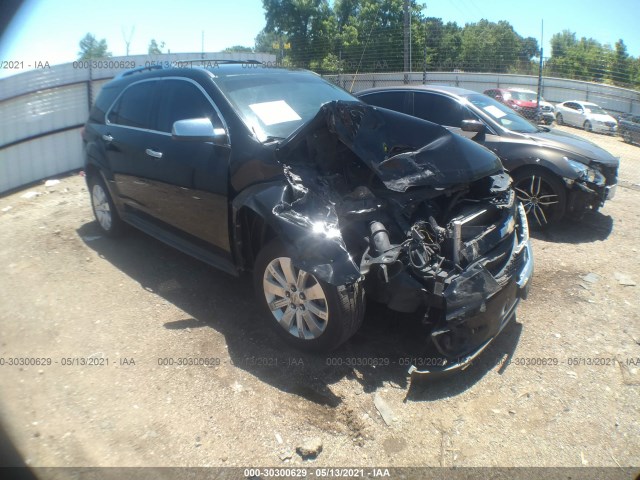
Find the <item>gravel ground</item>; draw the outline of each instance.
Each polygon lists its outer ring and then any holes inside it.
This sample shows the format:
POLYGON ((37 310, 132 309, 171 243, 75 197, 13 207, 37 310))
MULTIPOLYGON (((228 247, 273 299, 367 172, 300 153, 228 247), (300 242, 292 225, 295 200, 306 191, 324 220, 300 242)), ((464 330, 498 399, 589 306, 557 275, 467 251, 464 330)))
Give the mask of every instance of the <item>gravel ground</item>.
POLYGON ((510 325, 474 365, 460 374, 434 382, 411 382, 406 378, 407 358, 422 352, 423 333, 413 320, 374 306, 360 332, 338 351, 326 356, 304 355, 285 346, 266 329, 255 305, 250 280, 223 274, 134 230, 116 241, 102 237, 92 217, 88 195, 82 176, 65 177, 54 187, 38 186, 0 198, 0 393, 0 421, 26 463, 32 466, 497 466, 640 466, 640 285, 638 210, 640 203, 640 146, 625 145, 620 139, 558 127, 589 138, 621 157, 620 184, 615 199, 579 223, 567 222, 533 239, 536 266, 531 293, 510 325), (209 365, 177 365, 185 357, 209 365), (8 365, 13 358, 41 365, 8 365), (41 192, 39 196, 24 198, 27 192, 41 192))

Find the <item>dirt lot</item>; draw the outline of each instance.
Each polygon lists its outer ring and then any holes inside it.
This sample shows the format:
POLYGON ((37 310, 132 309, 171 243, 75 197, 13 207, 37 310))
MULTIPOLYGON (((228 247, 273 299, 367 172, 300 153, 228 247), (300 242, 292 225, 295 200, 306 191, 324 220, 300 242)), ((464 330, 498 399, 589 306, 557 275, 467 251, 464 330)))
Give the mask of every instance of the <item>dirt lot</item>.
POLYGON ((456 376, 434 382, 408 382, 406 358, 423 352, 421 328, 400 315, 371 308, 364 328, 343 348, 327 356, 305 355, 286 347, 264 327, 254 302, 250 280, 223 274, 134 230, 118 241, 101 237, 92 215, 83 177, 71 175, 53 187, 37 186, 0 199, 0 363, 0 420, 28 466, 640 466, 640 284, 640 277, 638 212, 640 205, 640 146, 625 145, 620 139, 561 128, 590 138, 621 158, 621 183, 615 199, 580 223, 567 223, 533 238, 536 266, 530 298, 520 306, 517 318, 472 367, 456 376), (295 449, 311 438, 323 443, 317 459, 305 462, 295 449), (8 365, 15 358, 38 359, 51 365, 8 365), (209 366, 178 365, 181 358, 208 359, 209 366), (31 191, 43 193, 29 200, 22 195, 31 191), (99 365, 82 365, 87 357, 99 365))

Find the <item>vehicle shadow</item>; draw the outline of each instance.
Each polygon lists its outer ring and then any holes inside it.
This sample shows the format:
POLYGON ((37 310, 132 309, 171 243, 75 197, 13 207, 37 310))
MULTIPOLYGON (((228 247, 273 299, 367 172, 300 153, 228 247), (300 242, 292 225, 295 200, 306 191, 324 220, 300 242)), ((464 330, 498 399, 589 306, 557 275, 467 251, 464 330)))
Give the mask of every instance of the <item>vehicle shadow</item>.
MULTIPOLYGON (((427 330, 415 316, 393 312, 384 307, 369 302, 363 327, 351 339, 338 349, 327 354, 304 353, 288 346, 266 325, 267 320, 254 301, 253 285, 249 276, 233 277, 180 252, 136 230, 129 229, 123 237, 114 240, 103 236, 94 221, 81 226, 76 232, 86 245, 140 285, 185 312, 185 318, 165 323, 162 327, 169 329, 211 328, 223 335, 231 362, 262 381, 283 391, 303 397, 317 404, 332 407, 340 405, 342 399, 332 391, 332 385, 345 378, 355 381, 357 391, 371 393, 386 384, 409 390, 410 380, 407 373, 414 358, 430 358, 435 354, 430 350, 427 330)), ((487 372, 496 366, 496 360, 514 351, 519 335, 519 324, 512 322, 476 363, 463 372, 426 390, 411 391, 410 400, 436 399, 459 394, 481 379, 487 372)), ((211 353, 202 355, 213 356, 222 348, 212 340, 211 353)))
POLYGON ((581 220, 565 219, 561 222, 550 226, 544 230, 531 230, 531 236, 535 239, 558 243, 569 243, 573 244, 594 242, 606 240, 613 230, 614 222, 613 217, 597 212, 587 212, 581 220))

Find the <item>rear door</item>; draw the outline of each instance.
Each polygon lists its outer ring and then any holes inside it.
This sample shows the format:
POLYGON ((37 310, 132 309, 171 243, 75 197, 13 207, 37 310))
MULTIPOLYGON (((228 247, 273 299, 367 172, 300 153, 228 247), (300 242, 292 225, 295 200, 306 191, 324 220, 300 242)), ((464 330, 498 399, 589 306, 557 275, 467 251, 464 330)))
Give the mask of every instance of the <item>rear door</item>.
POLYGON ((153 174, 153 163, 145 150, 147 146, 152 144, 156 135, 155 128, 155 100, 159 92, 159 82, 155 80, 146 80, 129 85, 122 93, 107 113, 105 132, 102 137, 105 143, 106 155, 114 176, 116 191, 124 205, 129 210, 151 213, 156 207, 154 194, 148 180, 153 174))

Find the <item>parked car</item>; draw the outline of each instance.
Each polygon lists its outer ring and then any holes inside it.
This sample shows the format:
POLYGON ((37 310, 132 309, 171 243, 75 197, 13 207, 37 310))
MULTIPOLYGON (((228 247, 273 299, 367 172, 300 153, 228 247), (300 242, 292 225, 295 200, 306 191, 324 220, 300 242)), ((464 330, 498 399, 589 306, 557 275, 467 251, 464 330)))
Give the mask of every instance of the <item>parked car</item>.
POLYGON ((459 88, 443 86, 411 86, 378 88, 361 91, 356 96, 370 104, 409 114, 449 127, 454 131, 475 140, 495 152, 510 172, 517 192, 527 211, 530 224, 541 227, 560 221, 567 213, 579 219, 588 209, 596 210, 613 197, 616 189, 619 159, 592 143, 570 134, 534 125, 503 104, 485 95, 459 88))
POLYGON ((531 90, 515 88, 508 89, 496 88, 494 89, 484 90, 484 94, 510 107, 526 118, 532 120, 545 124, 551 124, 555 119, 554 108, 552 104, 545 101, 543 97, 540 97, 540 117, 538 120, 538 114, 537 93, 531 90))
POLYGON ((445 360, 437 368, 446 371, 466 366, 514 316, 519 299, 526 297, 533 266, 526 217, 496 154, 437 125, 402 114, 369 106, 310 72, 244 64, 222 64, 213 68, 159 69, 127 72, 104 86, 84 128, 87 182, 97 223, 106 235, 118 234, 125 222, 228 273, 252 272, 260 305, 274 330, 295 347, 312 350, 333 349, 353 335, 363 321, 365 296, 399 312, 418 312, 432 327, 431 340, 445 360))
POLYGON ((578 101, 566 101, 556 105, 555 110, 556 120, 558 125, 568 125, 583 128, 587 131, 593 132, 615 134, 617 131, 617 121, 603 109, 594 103, 578 101))
POLYGON ((640 116, 636 115, 637 116, 631 116, 626 119, 619 120, 618 125, 618 129, 619 135, 623 138, 626 143, 640 143, 640 116))

